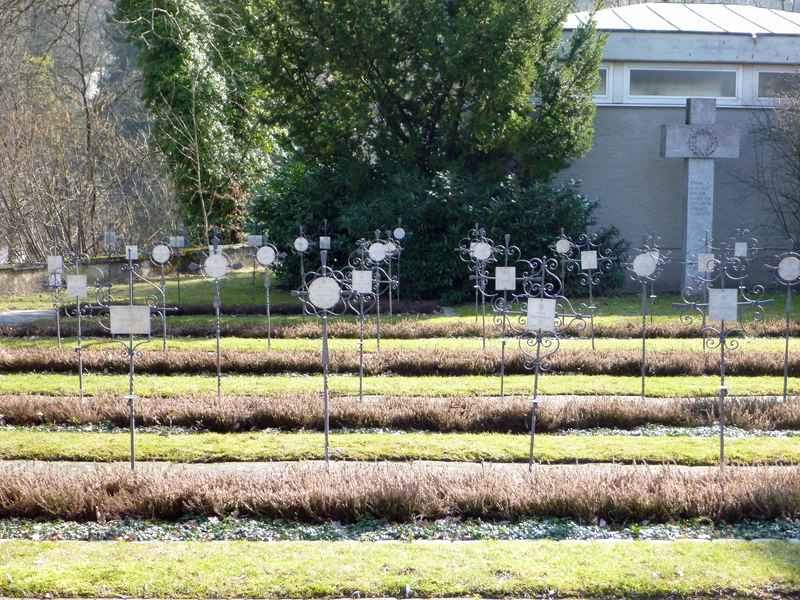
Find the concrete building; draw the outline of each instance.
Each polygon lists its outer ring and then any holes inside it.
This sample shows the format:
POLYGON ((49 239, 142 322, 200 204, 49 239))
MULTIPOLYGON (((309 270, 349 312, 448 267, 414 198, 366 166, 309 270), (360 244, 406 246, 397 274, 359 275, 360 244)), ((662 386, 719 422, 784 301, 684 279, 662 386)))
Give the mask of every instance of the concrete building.
MULTIPOLYGON (((594 148, 569 168, 562 176, 581 180, 584 193, 601 204, 597 214, 599 225, 615 225, 629 242, 636 245, 646 233, 661 235, 664 247, 672 249, 676 263, 685 255, 685 214, 687 202, 687 161, 662 157, 662 126, 685 123, 687 98, 716 98, 718 124, 735 126, 741 131, 740 158, 717 160, 714 187, 714 236, 731 236, 738 227, 747 227, 768 247, 786 247, 786 241, 766 200, 747 185, 757 170, 752 131, 787 90, 800 85, 800 14, 742 5, 649 3, 601 10, 593 16, 599 29, 608 35, 599 87, 595 99, 598 107, 594 148)), ((677 264, 665 272, 664 284, 676 290, 680 285, 681 269, 677 264)), ((567 34, 592 16, 586 11, 573 14, 565 24, 567 34)))

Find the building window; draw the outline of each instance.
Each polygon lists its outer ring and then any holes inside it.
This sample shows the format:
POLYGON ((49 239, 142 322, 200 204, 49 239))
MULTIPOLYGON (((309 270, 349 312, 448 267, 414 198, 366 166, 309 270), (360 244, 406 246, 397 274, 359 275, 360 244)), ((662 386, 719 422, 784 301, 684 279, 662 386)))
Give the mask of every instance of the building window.
POLYGON ((692 97, 737 98, 737 72, 720 70, 633 68, 629 72, 629 97, 692 97))
POLYGON ((787 97, 800 92, 800 73, 762 71, 758 73, 758 97, 771 99, 787 97))
POLYGON ((603 97, 608 96, 608 68, 603 66, 600 70, 599 80, 597 85, 594 91, 594 95, 603 97))

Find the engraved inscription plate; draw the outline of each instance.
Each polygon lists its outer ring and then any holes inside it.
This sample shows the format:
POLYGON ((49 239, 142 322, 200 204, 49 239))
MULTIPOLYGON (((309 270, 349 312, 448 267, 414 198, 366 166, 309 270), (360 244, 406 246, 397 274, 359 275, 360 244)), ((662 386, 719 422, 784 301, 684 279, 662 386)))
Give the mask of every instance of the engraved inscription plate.
POLYGON ((207 276, 214 279, 221 279, 227 274, 229 267, 227 259, 221 254, 213 254, 205 260, 204 266, 204 270, 207 276))
POLYGON ((734 248, 734 256, 738 258, 746 258, 748 255, 748 242, 736 242, 734 248))
POLYGON ((295 250, 300 253, 304 253, 308 251, 309 247, 309 242, 306 238, 301 236, 301 237, 296 238, 293 245, 295 250))
POLYGON ((247 235, 247 242, 248 246, 255 248, 259 248, 264 244, 263 235, 247 235))
POLYGON ((581 251, 581 266, 582 270, 596 270, 598 266, 597 253, 596 251, 581 251))
POLYGON ((796 256, 785 256, 780 262, 778 266, 778 275, 781 280, 787 283, 796 283, 800 278, 800 259, 796 256))
POLYGON ((88 287, 86 275, 67 275, 67 296, 74 298, 86 298, 88 294, 88 287))
POLYGON ((63 270, 63 257, 59 256, 47 256, 47 269, 49 274, 61 273, 63 270))
POLYGON ((309 300, 314 306, 320 309, 327 310, 334 308, 340 300, 341 296, 341 289, 337 281, 330 277, 318 277, 312 281, 308 288, 309 300))
POLYGON ((632 265, 635 274, 640 277, 645 278, 651 277, 656 271, 658 262, 658 258, 651 251, 646 253, 641 253, 635 257, 632 265))
POLYGON ((322 250, 330 250, 331 248, 331 237, 329 236, 320 236, 319 241, 319 249, 322 250))
POLYGON ((149 336, 151 332, 150 308, 145 305, 126 305, 122 306, 110 306, 111 335, 145 335, 149 336))
POLYGON ((492 248, 488 243, 484 242, 478 242, 471 245, 471 252, 474 258, 480 261, 484 261, 488 260, 491 256, 492 252, 492 248))
POLYGON ((152 258, 154 262, 160 265, 166 264, 170 260, 171 256, 171 252, 170 247, 166 245, 161 244, 154 247, 151 254, 152 258))
POLYGON ((277 257, 274 249, 270 246, 264 246, 259 249, 256 255, 256 258, 259 264, 265 267, 272 265, 275 261, 277 257))
POLYGON ((404 239, 406 237, 406 233, 404 229, 401 227, 396 227, 393 232, 393 236, 396 240, 400 241, 404 239))
POLYGON ((738 289, 710 289, 708 290, 709 296, 709 318, 713 320, 722 321, 736 321, 738 318, 738 289))
POLYGON ((527 321, 526 326, 528 331, 543 331, 550 332, 554 330, 555 326, 556 299, 529 298, 527 308, 527 321))
POLYGON ((352 273, 352 283, 354 291, 359 294, 370 294, 373 290, 373 273, 369 270, 354 270, 352 273))
POLYGON ((516 290, 516 267, 510 266, 512 267, 496 267, 495 272, 495 287, 496 291, 512 291, 516 290))
POLYGON ((368 254, 371 260, 376 263, 379 263, 385 260, 387 255, 387 250, 386 245, 380 242, 374 242, 369 246, 368 250, 368 254))

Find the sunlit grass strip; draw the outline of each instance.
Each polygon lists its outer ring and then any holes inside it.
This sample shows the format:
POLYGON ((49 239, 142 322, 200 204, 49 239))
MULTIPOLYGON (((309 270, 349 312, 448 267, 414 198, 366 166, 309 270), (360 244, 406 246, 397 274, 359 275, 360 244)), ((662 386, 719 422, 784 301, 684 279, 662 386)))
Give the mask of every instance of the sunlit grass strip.
MULTIPOLYGON (((333 428, 411 430, 446 432, 470 432, 527 433, 530 401, 527 397, 389 397, 373 398, 339 397, 331 404, 331 424, 333 428)), ((137 418, 140 426, 169 426, 204 429, 222 433, 274 428, 285 430, 323 430, 322 404, 317 393, 273 397, 227 396, 218 402, 215 396, 194 396, 170 398, 141 398, 137 403, 137 418)), ((718 401, 715 397, 692 399, 636 399, 605 397, 566 397, 549 399, 541 404, 537 416, 537 431, 546 432, 604 427, 630 429, 647 425, 682 427, 716 426, 718 401)), ((74 396, 0 396, 0 414, 6 424, 17 426, 50 425, 93 425, 110 424, 120 427, 128 427, 128 402, 121 396, 99 396, 86 401, 74 396)), ((800 430, 800 399, 728 397, 726 405, 727 425, 752 430, 800 430)))
POLYGON ((236 470, 229 465, 222 469, 140 464, 135 474, 125 464, 68 466, 63 463, 27 463, 23 465, 0 465, 0 518, 53 519, 83 522, 125 518, 140 519, 179 520, 193 516, 241 516, 312 523, 338 522, 351 523, 380 519, 392 522, 411 522, 419 519, 464 518, 499 520, 539 517, 570 518, 587 524, 601 518, 612 524, 648 521, 662 523, 685 519, 703 518, 719 523, 755 519, 791 519, 800 515, 800 471, 797 467, 704 469, 644 466, 560 466, 538 467, 531 472, 523 465, 455 465, 444 463, 332 463, 328 469, 320 463, 261 464, 254 469, 236 470))
POLYGON ((36 542, 9 542, 0 544, 0 562, 5 576, 0 579, 0 594, 14 597, 51 595, 58 597, 249 598, 402 597, 410 590, 416 597, 524 597, 556 591, 560 596, 648 596, 652 597, 777 594, 796 590, 800 582, 800 546, 783 542, 699 542, 687 541, 665 542, 625 541, 615 542, 485 541, 477 542, 370 543, 336 542, 160 542, 156 543, 36 542))
MULTIPOLYGON (((333 433, 332 440, 333 456, 339 460, 368 461, 378 460, 399 461, 419 460, 454 461, 524 462, 528 459, 528 437, 524 435, 492 434, 384 433, 333 433)), ((322 434, 309 432, 289 433, 254 432, 234 434, 201 433, 168 435, 142 434, 138 436, 137 456, 141 460, 188 462, 291 461, 321 458, 323 443, 322 434)), ((704 438, 676 436, 635 437, 629 436, 567 436, 541 435, 537 437, 536 458, 542 463, 607 462, 630 463, 634 462, 669 463, 693 466, 715 464, 718 458, 718 440, 714 437, 704 438)), ((73 461, 125 461, 128 456, 128 436, 123 433, 89 433, 6 430, 0 438, 0 459, 62 460, 73 461)), ((728 461, 738 464, 800 464, 800 445, 795 438, 753 437, 729 440, 725 447, 728 461)))
MULTIPOLYGON (((408 351, 429 350, 475 352, 482 349, 482 340, 476 337, 460 338, 381 339, 381 349, 385 351, 403 350, 408 351)), ((701 338, 657 338, 648 341, 648 352, 701 352, 703 347, 701 338)), ((270 352, 319 352, 321 344, 319 339, 304 338, 272 339, 270 352)), ((0 348, 14 350, 34 349, 45 350, 58 349, 57 338, 5 338, 0 341, 0 348)), ((222 351, 267 353, 266 340, 256 338, 226 337, 221 340, 222 351)), ((215 339, 209 338, 171 337, 168 344, 169 350, 215 352, 215 339)), ((748 337, 740 340, 740 352, 784 352, 783 339, 748 337)), ((641 352, 641 341, 634 338, 598 338, 596 342, 597 352, 622 351, 641 352)), ((350 338, 331 338, 328 343, 332 352, 348 351, 358 352, 358 340, 350 338)), ((591 351, 591 342, 587 339, 565 339, 561 341, 561 351, 591 351)), ((94 349, 118 350, 119 346, 105 338, 84 339, 84 345, 89 345, 94 349)), ((160 338, 139 347, 141 351, 162 352, 162 346, 160 338)), ((492 351, 501 351, 501 339, 491 337, 487 342, 487 350, 492 351)), ((377 352, 376 339, 366 338, 364 344, 365 352, 377 352)), ((76 342, 75 338, 65 338, 62 343, 67 352, 71 352, 76 342)), ((508 340, 507 350, 518 348, 515 340, 508 340)), ((792 340, 792 349, 796 343, 800 349, 800 339, 792 340)))
MULTIPOLYGON (((408 396, 485 396, 499 394, 499 376, 421 377, 378 376, 365 378, 365 394, 408 396)), ((598 396, 639 395, 642 383, 638 377, 571 375, 546 375, 540 379, 540 393, 544 395, 593 395, 598 396)), ((224 394, 239 396, 264 396, 320 392, 322 388, 322 377, 317 375, 295 376, 288 375, 262 376, 229 375, 224 377, 222 386, 224 394)), ((0 394, 76 395, 78 387, 77 375, 30 373, 0 374, 0 394)), ((137 375, 135 389, 137 395, 149 397, 161 396, 170 397, 212 394, 216 388, 215 377, 191 375, 159 376, 137 375)), ((719 380, 712 376, 691 376, 687 377, 653 377, 648 380, 647 394, 654 397, 706 397, 718 394, 719 380)), ((729 394, 744 396, 782 396, 783 378, 767 376, 752 377, 739 376, 728 378, 729 394)), ((128 378, 122 375, 88 375, 86 379, 86 392, 90 395, 127 394, 128 378)), ((505 390, 507 394, 525 395, 531 392, 533 375, 514 375, 506 377, 505 390)), ((358 394, 358 377, 340 374, 329 379, 333 394, 358 394)), ((800 395, 800 378, 789 380, 789 394, 800 395)))

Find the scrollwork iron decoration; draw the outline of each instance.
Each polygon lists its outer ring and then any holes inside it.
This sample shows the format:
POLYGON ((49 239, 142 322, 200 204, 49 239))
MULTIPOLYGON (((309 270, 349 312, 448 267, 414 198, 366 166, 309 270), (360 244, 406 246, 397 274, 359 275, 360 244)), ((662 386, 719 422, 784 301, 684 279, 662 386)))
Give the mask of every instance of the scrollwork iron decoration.
POLYGON ((388 275, 370 260, 368 251, 370 242, 362 238, 357 243, 358 249, 351 254, 348 261, 348 265, 344 271, 347 287, 351 292, 348 301, 348 307, 359 317, 359 399, 363 401, 364 355, 364 345, 366 317, 377 304, 379 299, 381 275, 388 275))
POLYGON ((322 320, 322 343, 321 354, 323 373, 324 452, 325 467, 329 469, 330 455, 330 404, 328 379, 329 375, 329 319, 343 315, 350 307, 350 302, 352 291, 348 284, 348 280, 343 272, 332 268, 327 263, 328 255, 326 250, 320 251, 321 265, 317 271, 307 273, 301 289, 292 293, 301 300, 305 315, 314 316, 322 320))
POLYGON ((497 260, 494 251, 495 245, 493 241, 487 237, 485 229, 476 223, 474 228, 469 232, 469 237, 462 239, 457 250, 460 260, 470 265, 470 280, 474 282, 473 286, 475 298, 475 318, 476 322, 481 318, 482 326, 482 348, 486 349, 486 300, 488 295, 486 289, 489 279, 488 266, 497 260))
POLYGON ((646 387, 647 365, 646 355, 647 345, 647 320, 650 305, 653 301, 655 295, 653 289, 654 284, 658 279, 669 260, 669 253, 659 247, 659 238, 652 236, 647 236, 632 257, 626 262, 625 266, 631 280, 639 284, 641 288, 641 313, 642 317, 641 332, 642 347, 641 360, 641 398, 645 399, 646 387))
POLYGON ((784 303, 784 342, 783 395, 784 401, 788 400, 789 362, 789 346, 791 330, 791 315, 794 289, 800 286, 800 253, 793 251, 789 251, 776 256, 774 265, 766 265, 767 268, 773 271, 778 284, 786 288, 784 303))
POLYGON ((272 274, 272 269, 281 262, 282 257, 276 246, 269 241, 269 232, 265 231, 261 238, 261 246, 255 251, 255 261, 264 269, 265 310, 267 330, 267 349, 271 350, 272 335, 271 302, 272 274))
POLYGON ((380 230, 375 230, 375 237, 371 240, 360 239, 357 243, 357 249, 349 257, 349 264, 360 269, 370 269, 373 274, 373 292, 376 297, 375 307, 376 313, 376 347, 380 352, 381 338, 382 308, 382 298, 388 294, 390 305, 393 292, 399 284, 398 276, 391 276, 387 270, 388 266, 391 262, 390 248, 386 240, 382 239, 380 230))

